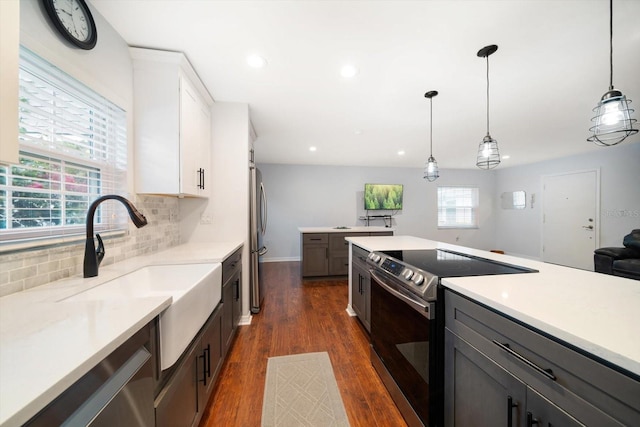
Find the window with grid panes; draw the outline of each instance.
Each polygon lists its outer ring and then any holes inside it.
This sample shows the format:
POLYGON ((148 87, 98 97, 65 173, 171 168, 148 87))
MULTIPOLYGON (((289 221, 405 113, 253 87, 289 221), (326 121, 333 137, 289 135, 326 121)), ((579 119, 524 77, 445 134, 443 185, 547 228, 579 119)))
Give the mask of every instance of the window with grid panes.
MULTIPOLYGON (((20 51, 19 134, 19 165, 0 165, 0 239, 4 242, 84 233, 86 212, 92 201, 104 194, 123 194, 126 189, 127 147, 126 126, 126 112, 75 79, 23 47, 20 51)), ((126 212, 117 204, 103 203, 97 210, 94 229, 102 231, 126 229, 126 212)))
POLYGON ((477 211, 478 207, 479 189, 474 187, 438 187, 437 191, 438 199, 438 228, 478 228, 478 218, 477 211))

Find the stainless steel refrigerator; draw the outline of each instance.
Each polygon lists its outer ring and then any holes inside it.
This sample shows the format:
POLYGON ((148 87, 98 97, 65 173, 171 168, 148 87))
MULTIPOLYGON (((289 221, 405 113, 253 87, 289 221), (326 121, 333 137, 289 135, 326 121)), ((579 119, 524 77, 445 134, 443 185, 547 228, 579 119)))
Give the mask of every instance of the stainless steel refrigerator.
POLYGON ((267 249, 263 241, 267 225, 267 202, 264 184, 262 181, 262 174, 254 165, 250 166, 251 176, 251 187, 250 244, 250 288, 251 292, 250 301, 252 313, 258 313, 261 309, 264 297, 263 286, 262 265, 259 261, 259 257, 267 253, 267 249))

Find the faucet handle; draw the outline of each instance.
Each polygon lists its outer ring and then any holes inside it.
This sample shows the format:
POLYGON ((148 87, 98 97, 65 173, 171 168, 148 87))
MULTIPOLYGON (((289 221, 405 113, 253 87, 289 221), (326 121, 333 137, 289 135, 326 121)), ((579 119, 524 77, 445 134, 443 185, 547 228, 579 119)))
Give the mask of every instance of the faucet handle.
POLYGON ((96 252, 97 264, 100 265, 105 255, 105 250, 104 245, 102 239, 99 234, 95 234, 98 241, 98 246, 96 250, 96 252))

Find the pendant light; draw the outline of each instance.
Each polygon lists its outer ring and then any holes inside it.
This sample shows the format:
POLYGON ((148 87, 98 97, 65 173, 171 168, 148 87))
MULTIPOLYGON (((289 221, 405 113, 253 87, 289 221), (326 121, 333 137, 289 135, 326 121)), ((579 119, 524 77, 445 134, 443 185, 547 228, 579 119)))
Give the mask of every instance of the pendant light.
POLYGON ((595 124, 589 129, 592 134, 587 140, 601 146, 611 146, 619 143, 629 136, 637 133, 638 129, 633 129, 633 124, 637 120, 630 117, 634 110, 630 109, 628 105, 632 101, 626 99, 622 92, 614 89, 613 82, 613 9, 612 5, 613 0, 610 0, 610 80, 609 89, 602 97, 598 104, 593 110, 597 114, 590 120, 595 124))
POLYGON ((428 91, 424 96, 430 100, 430 155, 425 165, 424 174, 424 178, 431 182, 435 181, 439 176, 439 171, 437 163, 435 159, 432 154, 432 98, 438 95, 438 91, 428 91))
POLYGON ((487 60, 487 134, 480 143, 478 149, 476 166, 482 169, 492 169, 499 165, 500 161, 500 157, 497 140, 494 139, 490 136, 489 127, 489 56, 497 51, 498 47, 497 45, 489 45, 479 50, 477 54, 478 57, 485 57, 487 60))

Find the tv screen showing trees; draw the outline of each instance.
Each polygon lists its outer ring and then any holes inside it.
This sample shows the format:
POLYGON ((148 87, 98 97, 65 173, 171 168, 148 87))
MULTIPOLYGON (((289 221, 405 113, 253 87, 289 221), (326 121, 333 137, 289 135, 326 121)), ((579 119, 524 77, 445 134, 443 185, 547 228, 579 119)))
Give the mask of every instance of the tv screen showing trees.
POLYGON ((403 185, 399 184, 365 184, 364 198, 365 210, 401 210, 403 205, 403 185))

